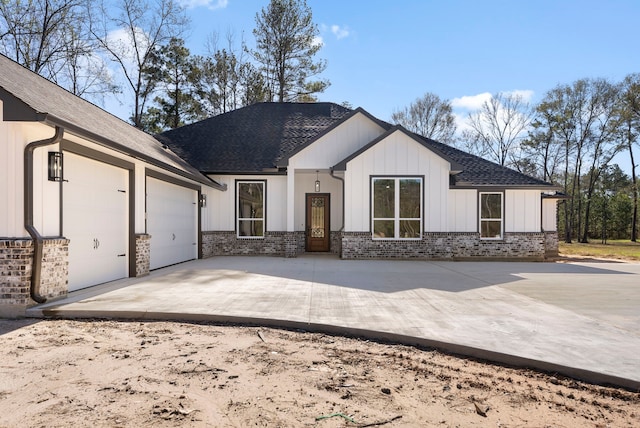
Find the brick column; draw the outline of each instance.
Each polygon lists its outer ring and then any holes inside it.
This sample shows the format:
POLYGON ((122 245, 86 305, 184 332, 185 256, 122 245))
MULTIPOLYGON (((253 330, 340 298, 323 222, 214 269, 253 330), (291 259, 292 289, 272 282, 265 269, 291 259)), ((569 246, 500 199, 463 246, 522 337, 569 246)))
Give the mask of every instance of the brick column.
POLYGON ((147 234, 136 234, 136 277, 144 276, 149 274, 150 270, 150 243, 151 235, 147 234))
MULTIPOLYGON (((32 239, 2 239, 0 243, 0 317, 15 317, 24 316, 26 308, 34 303, 30 297, 31 280, 34 249, 32 239)), ((45 239, 43 245, 43 256, 41 268, 41 275, 40 294, 47 299, 53 299, 65 296, 68 291, 68 251, 69 239, 45 239)))

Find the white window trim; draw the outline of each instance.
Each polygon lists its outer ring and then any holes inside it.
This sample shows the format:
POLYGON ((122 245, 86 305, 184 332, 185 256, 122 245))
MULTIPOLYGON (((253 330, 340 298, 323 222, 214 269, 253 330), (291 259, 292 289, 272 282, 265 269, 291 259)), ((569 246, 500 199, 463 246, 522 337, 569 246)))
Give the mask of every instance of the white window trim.
POLYGON ((504 192, 479 192, 478 203, 478 229, 480 236, 480 240, 489 240, 498 241, 504 239, 504 192), (482 195, 500 195, 501 207, 500 212, 502 217, 498 218, 482 218, 482 195), (500 221, 500 237, 482 237, 482 221, 500 221))
POLYGON ((236 237, 239 239, 263 239, 266 232, 266 181, 262 180, 236 180, 236 187, 235 204, 236 210, 235 215, 236 237), (239 193, 239 188, 241 184, 248 184, 262 184, 263 188, 263 209, 262 218, 240 218, 238 210, 240 191, 239 193), (240 220, 247 221, 262 221, 262 236, 252 236, 240 235, 240 220))
POLYGON ((371 221, 370 225, 371 229, 371 235, 373 240, 382 241, 417 241, 422 240, 423 226, 424 200, 424 193, 423 188, 424 178, 421 176, 371 176, 371 198, 370 203, 371 217, 371 221), (416 179, 420 181, 420 218, 399 218, 400 194, 400 179, 416 179), (394 218, 380 218, 374 217, 374 209, 373 205, 375 200, 374 196, 375 188, 374 184, 376 180, 394 180, 395 189, 394 196, 395 211, 398 215, 394 218), (420 226, 420 236, 415 238, 404 238, 400 237, 400 220, 419 220, 420 226), (374 230, 374 220, 389 220, 394 221, 394 237, 375 237, 374 230))

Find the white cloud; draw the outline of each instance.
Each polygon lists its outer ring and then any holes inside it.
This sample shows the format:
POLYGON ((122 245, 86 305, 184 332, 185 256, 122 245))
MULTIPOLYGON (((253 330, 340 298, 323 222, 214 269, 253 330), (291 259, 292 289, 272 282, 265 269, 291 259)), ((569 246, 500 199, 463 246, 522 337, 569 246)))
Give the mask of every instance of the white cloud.
POLYGON ((146 51, 149 41, 147 34, 141 28, 137 27, 135 29, 135 35, 136 43, 134 43, 132 35, 128 29, 120 28, 110 31, 107 36, 107 42, 120 58, 128 65, 133 65, 137 63, 135 47, 137 44, 138 50, 138 54, 142 54, 146 51))
POLYGON ((320 36, 315 36, 312 41, 312 46, 320 46, 324 45, 324 41, 322 37, 320 36))
POLYGON ((523 102, 529 103, 532 99, 534 94, 534 91, 530 90, 514 90, 510 91, 505 91, 504 94, 512 95, 516 96, 520 96, 523 102))
POLYGON ((180 0, 180 2, 185 8, 190 9, 200 7, 205 7, 211 10, 215 10, 219 9, 226 8, 228 4, 228 0, 180 0))
MULTIPOLYGON (((480 109, 484 102, 488 101, 492 98, 492 94, 488 92, 484 92, 476 95, 464 96, 452 99, 451 104, 454 109, 466 110, 467 111, 472 112, 480 109)), ((529 103, 533 99, 534 91, 530 90, 510 90, 501 92, 506 95, 520 96, 523 102, 529 103)))
POLYGON ((345 26, 340 26, 335 24, 331 26, 331 32, 335 35, 338 40, 349 36, 350 32, 349 28, 345 26))
POLYGON ((451 106, 455 109, 462 109, 472 111, 479 110, 482 106, 484 102, 489 101, 492 97, 491 93, 486 92, 480 94, 469 96, 464 96, 457 98, 451 99, 451 106))

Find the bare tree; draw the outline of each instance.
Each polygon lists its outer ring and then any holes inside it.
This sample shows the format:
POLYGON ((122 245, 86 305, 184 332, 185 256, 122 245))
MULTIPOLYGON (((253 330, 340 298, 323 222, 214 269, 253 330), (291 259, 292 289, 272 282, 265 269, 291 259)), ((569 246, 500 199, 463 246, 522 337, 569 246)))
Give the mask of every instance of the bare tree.
POLYGON ((631 242, 637 242, 638 236, 638 193, 639 193, 634 152, 635 147, 638 146, 638 137, 640 133, 640 74, 636 73, 627 76, 622 83, 622 95, 620 99, 620 105, 618 110, 622 139, 629 153, 631 169, 633 208, 631 231, 631 242))
POLYGON ((455 118, 452 112, 452 108, 449 100, 442 100, 438 95, 428 92, 403 109, 394 111, 391 117, 392 121, 403 126, 409 130, 425 137, 433 139, 446 144, 452 144, 456 130, 455 118))
POLYGON ((514 93, 501 93, 492 96, 490 100, 484 102, 480 110, 469 114, 467 122, 470 129, 463 134, 463 138, 477 147, 476 152, 503 166, 515 164, 518 157, 519 144, 526 134, 527 129, 531 121, 533 112, 528 103, 524 101, 521 95, 514 93))
POLYGON ((18 0, 14 1, 0 1, 0 48, 1 52, 31 70, 56 83, 77 95, 92 98, 99 98, 106 93, 116 92, 117 88, 113 83, 103 61, 96 53, 96 47, 89 31, 90 25, 86 12, 92 0, 18 0))
POLYGON ((251 51, 252 56, 260 65, 260 70, 268 83, 270 91, 269 99, 280 102, 289 101, 311 101, 315 99, 314 94, 324 91, 329 85, 328 80, 309 80, 324 71, 326 67, 326 62, 322 60, 315 62, 313 58, 318 52, 322 46, 317 39, 319 32, 317 26, 312 20, 312 13, 305 0, 271 0, 268 6, 256 15, 256 27, 253 31, 256 41, 256 49, 251 51))
POLYGON ((92 11, 93 21, 91 32, 101 47, 122 72, 127 86, 133 96, 133 108, 131 120, 135 127, 143 128, 143 114, 157 82, 147 78, 153 74, 145 71, 150 65, 152 55, 155 49, 162 45, 168 45, 171 39, 181 37, 188 22, 184 8, 178 0, 119 0, 114 4, 107 6, 104 2, 92 11))
POLYGON ((548 92, 538 107, 538 112, 543 111, 547 120, 548 130, 563 148, 563 186, 569 197, 564 209, 565 242, 570 243, 574 236, 574 230, 581 241, 587 237, 583 232, 583 223, 588 227, 591 199, 598 179, 613 157, 620 149, 620 145, 616 143, 616 123, 614 114, 618 99, 618 87, 603 79, 581 79, 569 85, 560 85, 548 92), (586 198, 582 198, 583 184, 582 179, 587 176, 586 198))
POLYGON ((606 169, 615 155, 621 151, 623 147, 617 140, 618 132, 618 123, 615 116, 620 94, 620 86, 612 84, 604 79, 596 79, 591 81, 591 90, 592 99, 589 108, 594 117, 593 125, 587 139, 587 157, 590 164, 587 184, 584 214, 584 227, 580 242, 587 243, 588 237, 592 198, 602 171, 606 169))
POLYGON ((555 182, 558 178, 559 171, 562 165, 563 155, 563 146, 555 134, 554 130, 555 116, 555 112, 552 106, 547 102, 542 102, 536 106, 534 115, 527 139, 522 144, 523 155, 518 164, 518 169, 522 172, 524 172, 520 165, 525 164, 529 164, 533 165, 534 174, 544 181, 555 182))

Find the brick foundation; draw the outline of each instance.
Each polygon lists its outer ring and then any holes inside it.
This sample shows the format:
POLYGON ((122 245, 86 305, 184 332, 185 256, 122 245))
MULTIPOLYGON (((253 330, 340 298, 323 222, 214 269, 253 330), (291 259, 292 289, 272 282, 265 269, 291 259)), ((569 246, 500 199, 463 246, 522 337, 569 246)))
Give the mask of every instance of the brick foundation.
POLYGON ((224 255, 269 255, 285 257, 294 257, 304 252, 304 232, 267 232, 263 238, 257 239, 237 238, 235 231, 208 231, 202 233, 202 254, 203 258, 224 255))
POLYGON ((481 240, 478 233, 423 233, 423 239, 416 241, 397 241, 373 240, 369 232, 344 232, 342 239, 342 251, 341 258, 346 259, 443 259, 447 260, 482 259, 516 259, 543 260, 545 256, 546 241, 544 233, 505 233, 504 239, 499 241, 481 240))
MULTIPOLYGON (((31 239, 5 239, 0 241, 0 317, 14 317, 23 316, 26 308, 34 303, 30 297, 30 290, 34 247, 31 239)), ((48 300, 66 296, 68 289, 68 247, 69 241, 65 239, 45 239, 43 245, 43 252, 41 270, 41 282, 39 290, 40 294, 48 300)))
POLYGON ((151 235, 145 234, 136 234, 136 277, 144 276, 149 274, 150 270, 150 243, 151 235))

